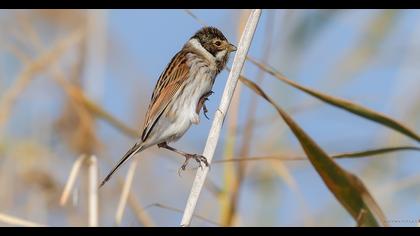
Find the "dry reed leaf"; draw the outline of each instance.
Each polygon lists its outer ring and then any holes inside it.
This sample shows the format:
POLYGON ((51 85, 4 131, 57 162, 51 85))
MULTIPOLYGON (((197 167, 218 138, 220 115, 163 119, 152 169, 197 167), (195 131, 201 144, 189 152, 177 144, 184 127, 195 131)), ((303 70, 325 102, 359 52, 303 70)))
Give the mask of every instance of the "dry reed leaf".
MULTIPOLYGON (((333 154, 329 156, 334 159, 356 158, 369 157, 377 155, 382 154, 401 151, 420 151, 420 147, 410 146, 401 146, 397 147, 392 147, 373 149, 366 150, 362 151, 333 154)), ((293 161, 308 160, 307 158, 303 157, 278 156, 277 156, 272 156, 250 157, 245 158, 241 157, 226 160, 217 160, 213 162, 213 164, 222 163, 250 161, 274 160, 281 161, 293 161)))
POLYGON ((363 226, 388 226, 385 216, 363 183, 358 177, 342 168, 317 145, 294 121, 289 115, 285 112, 253 82, 243 77, 239 78, 244 84, 271 104, 277 111, 293 132, 315 169, 331 192, 356 221, 360 220, 359 215, 362 210, 367 211, 360 224, 363 226))
POLYGON ((248 56, 248 60, 265 71, 281 81, 282 81, 293 87, 298 89, 326 103, 345 110, 359 116, 370 120, 399 132, 419 142, 420 142, 420 136, 410 129, 403 124, 385 115, 364 107, 355 103, 339 98, 331 96, 303 86, 293 81, 288 79, 279 72, 273 68, 267 65, 260 63, 254 59, 253 59, 248 56))
POLYGON ((391 147, 376 149, 362 151, 356 152, 343 153, 334 155, 331 156, 334 158, 338 158, 336 159, 343 158, 356 158, 372 156, 382 154, 399 151, 420 151, 420 147, 410 146, 400 146, 398 147, 391 147))
MULTIPOLYGON (((354 152, 350 152, 331 155, 331 158, 337 159, 348 158, 357 158, 368 157, 383 154, 402 151, 420 151, 420 147, 408 146, 401 146, 399 147, 395 147, 381 148, 362 151, 354 152)), ((241 162, 256 161, 273 161, 271 166, 275 169, 277 174, 284 174, 283 172, 279 172, 278 161, 306 161, 309 159, 305 157, 298 157, 282 156, 277 155, 273 156, 251 157, 244 158, 240 157, 227 160, 218 160, 213 162, 213 164, 220 164, 241 162)), ((389 185, 392 187, 382 188, 376 192, 380 195, 385 195, 397 190, 396 185, 399 188, 405 188, 409 186, 413 185, 418 182, 418 178, 414 179, 410 179, 397 184, 389 185)), ((303 209, 305 214, 303 215, 307 216, 307 207, 302 195, 300 194, 300 190, 296 188, 292 181, 293 181, 291 174, 289 179, 287 176, 283 178, 286 182, 297 195, 300 200, 303 209)), ((308 217, 304 217, 309 224, 313 221, 308 217)))

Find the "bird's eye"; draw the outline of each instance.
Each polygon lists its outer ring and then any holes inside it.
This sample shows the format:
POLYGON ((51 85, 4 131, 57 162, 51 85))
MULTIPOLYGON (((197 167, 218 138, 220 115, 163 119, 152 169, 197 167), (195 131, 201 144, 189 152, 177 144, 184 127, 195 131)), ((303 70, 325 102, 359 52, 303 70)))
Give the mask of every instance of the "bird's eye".
POLYGON ((221 41, 216 41, 215 44, 217 46, 221 46, 221 41))

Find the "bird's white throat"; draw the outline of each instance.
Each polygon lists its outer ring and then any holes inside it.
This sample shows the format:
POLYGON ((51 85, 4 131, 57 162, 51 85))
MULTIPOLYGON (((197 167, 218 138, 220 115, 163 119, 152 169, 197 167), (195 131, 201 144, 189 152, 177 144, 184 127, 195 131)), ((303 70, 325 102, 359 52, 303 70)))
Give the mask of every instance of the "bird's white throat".
POLYGON ((205 58, 214 63, 214 62, 219 61, 223 59, 227 52, 227 50, 225 50, 221 51, 216 54, 216 57, 214 56, 205 49, 198 40, 198 39, 193 38, 188 41, 188 45, 189 44, 194 48, 198 50, 205 58))
POLYGON ((216 55, 216 61, 222 61, 226 55, 227 54, 227 50, 222 50, 224 51, 219 51, 216 55))

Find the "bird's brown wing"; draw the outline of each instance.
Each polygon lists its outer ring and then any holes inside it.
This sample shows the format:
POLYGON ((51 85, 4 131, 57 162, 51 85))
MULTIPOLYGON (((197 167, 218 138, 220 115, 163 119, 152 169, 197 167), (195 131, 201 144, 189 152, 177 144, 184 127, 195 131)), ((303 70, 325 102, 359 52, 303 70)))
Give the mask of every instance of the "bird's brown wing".
POLYGON ((187 62, 186 53, 185 51, 181 51, 174 56, 160 77, 155 87, 151 100, 146 116, 142 136, 143 143, 147 138, 151 131, 154 125, 159 119, 173 98, 177 91, 181 88, 184 83, 188 78, 189 74, 189 67, 186 62, 187 62))

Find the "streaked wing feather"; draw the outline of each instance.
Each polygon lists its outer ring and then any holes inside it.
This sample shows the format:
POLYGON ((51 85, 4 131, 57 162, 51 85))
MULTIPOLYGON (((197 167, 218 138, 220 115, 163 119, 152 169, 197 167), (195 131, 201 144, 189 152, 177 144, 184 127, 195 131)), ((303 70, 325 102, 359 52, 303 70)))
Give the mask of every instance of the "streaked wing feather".
POLYGON ((150 133, 154 125, 158 120, 158 119, 171 102, 174 96, 184 82, 188 79, 189 73, 189 67, 186 63, 186 52, 180 52, 174 56, 174 57, 163 73, 160 77, 154 90, 149 108, 147 112, 142 135, 142 140, 145 141, 150 133))

